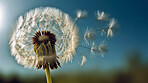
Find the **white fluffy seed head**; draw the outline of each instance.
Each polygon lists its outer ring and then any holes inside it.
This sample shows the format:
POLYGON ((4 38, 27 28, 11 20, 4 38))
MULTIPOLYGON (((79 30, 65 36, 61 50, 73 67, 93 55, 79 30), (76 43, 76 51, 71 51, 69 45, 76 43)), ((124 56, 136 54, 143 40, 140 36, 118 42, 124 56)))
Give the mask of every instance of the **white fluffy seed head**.
MULTIPOLYGON (((55 49, 56 47, 57 56, 62 60, 59 60, 65 62, 72 61, 73 57, 73 56, 76 52, 76 48, 78 44, 78 30, 76 26, 69 16, 68 14, 64 13, 58 9, 49 7, 45 7, 47 8, 35 8, 35 9, 28 12, 27 12, 26 16, 20 16, 16 24, 15 29, 12 35, 9 43, 10 45, 11 54, 15 57, 18 63, 25 66, 26 67, 31 67, 35 65, 36 65, 37 58, 35 57, 35 53, 33 49, 32 38, 35 34, 35 32, 40 31, 46 30, 47 31, 51 31, 51 33, 55 34, 56 38, 56 44, 55 49)), ((41 40, 46 39, 46 37, 42 37, 41 40)))

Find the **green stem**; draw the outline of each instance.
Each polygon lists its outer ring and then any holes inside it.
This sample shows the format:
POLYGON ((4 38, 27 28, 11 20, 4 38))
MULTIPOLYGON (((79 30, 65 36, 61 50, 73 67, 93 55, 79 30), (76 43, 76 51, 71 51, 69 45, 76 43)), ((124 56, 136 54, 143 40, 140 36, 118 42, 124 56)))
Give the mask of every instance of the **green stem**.
POLYGON ((46 75, 47 83, 52 83, 51 76, 50 77, 50 72, 49 68, 44 69, 46 70, 46 75))

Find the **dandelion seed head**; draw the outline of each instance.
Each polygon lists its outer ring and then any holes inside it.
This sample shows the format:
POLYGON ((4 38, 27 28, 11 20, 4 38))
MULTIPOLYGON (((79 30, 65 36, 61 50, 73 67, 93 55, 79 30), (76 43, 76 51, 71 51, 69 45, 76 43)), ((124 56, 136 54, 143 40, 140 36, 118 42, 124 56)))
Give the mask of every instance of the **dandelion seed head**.
MULTIPOLYGON (((55 67, 56 69, 57 67, 58 66, 54 64, 50 64, 53 62, 59 64, 57 56, 58 58, 59 56, 60 61, 67 62, 72 62, 73 56, 76 52, 76 48, 78 44, 78 31, 77 27, 71 19, 68 14, 64 13, 58 9, 49 7, 45 7, 47 8, 35 8, 35 9, 28 12, 27 12, 25 16, 20 16, 16 24, 16 28, 13 33, 9 42, 10 46, 11 53, 15 58, 19 64, 24 65, 24 67, 29 67, 35 66, 40 69, 42 66, 43 68, 49 65, 51 69, 55 67), (36 54, 34 50, 35 49, 37 49, 33 46, 38 45, 39 50, 40 49, 43 50, 47 49, 46 45, 48 44, 55 44, 55 49, 56 53, 53 53, 54 56, 38 56, 38 58, 35 56, 36 54), (39 48, 39 47, 42 43, 42 47, 39 48), (44 64, 46 65, 41 65, 39 64, 44 64), (48 42, 49 40, 50 42, 50 43, 48 42)), ((83 15, 80 15, 80 17, 83 17, 83 15)), ((44 54, 46 55, 46 52, 42 54, 44 54)), ((43 52, 38 52, 41 53, 43 52)))

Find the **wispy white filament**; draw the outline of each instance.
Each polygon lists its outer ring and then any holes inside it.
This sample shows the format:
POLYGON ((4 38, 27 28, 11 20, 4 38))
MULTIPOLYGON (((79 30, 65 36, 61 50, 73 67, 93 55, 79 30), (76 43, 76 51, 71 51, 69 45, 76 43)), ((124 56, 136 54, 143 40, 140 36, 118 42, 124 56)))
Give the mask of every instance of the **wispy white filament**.
POLYGON ((98 49, 102 57, 104 57, 105 53, 107 53, 108 49, 108 47, 105 43, 105 41, 103 41, 98 47, 98 49))
MULTIPOLYGON (((37 59, 36 60, 35 54, 33 50, 32 38, 35 34, 35 32, 39 30, 40 31, 45 30, 50 31, 56 35, 57 42, 56 43, 56 47, 57 56, 61 59, 60 61, 66 62, 70 61, 71 62, 75 53, 76 48, 78 44, 78 30, 74 23, 71 19, 68 14, 64 13, 58 9, 49 7, 45 7, 47 8, 35 8, 35 9, 28 12, 27 12, 26 16, 20 16, 16 24, 15 28, 16 28, 13 33, 10 40, 10 45, 11 53, 16 59, 18 63, 25 66, 26 67, 30 67, 34 66, 34 62, 35 64, 37 59)), ((81 17, 85 16, 84 15, 83 12, 80 16, 81 17)))
POLYGON ((93 41, 91 48, 92 55, 93 54, 100 54, 103 58, 104 56, 104 54, 107 53, 108 49, 108 47, 105 43, 105 41, 104 41, 99 44, 101 45, 95 45, 95 43, 93 41))
POLYGON ((110 21, 109 26, 109 28, 115 27, 114 26, 116 23, 114 18, 113 17, 110 21))
POLYGON ((88 39, 89 40, 94 40, 96 38, 96 34, 95 30, 91 29, 87 30, 89 29, 87 28, 85 33, 84 36, 84 40, 85 40, 87 45, 89 45, 88 39))
POLYGON ((109 27, 107 33, 107 37, 110 37, 108 36, 113 37, 114 33, 113 35, 113 28, 115 31, 115 28, 116 22, 114 18, 112 18, 109 23, 109 27))
POLYGON ((97 51, 94 41, 91 46, 91 53, 93 54, 97 52, 97 51))
POLYGON ((85 56, 83 54, 82 59, 80 66, 83 66, 84 62, 85 64, 87 60, 85 56))

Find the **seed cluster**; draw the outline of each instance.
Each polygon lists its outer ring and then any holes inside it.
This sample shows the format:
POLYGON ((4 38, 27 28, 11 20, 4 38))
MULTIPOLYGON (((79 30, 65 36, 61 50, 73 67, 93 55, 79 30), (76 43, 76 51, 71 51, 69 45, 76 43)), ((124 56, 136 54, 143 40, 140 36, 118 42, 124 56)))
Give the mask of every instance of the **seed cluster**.
POLYGON ((32 42, 33 44, 38 46, 42 43, 47 44, 49 40, 51 42, 52 48, 55 44, 56 40, 56 36, 52 33, 49 31, 42 31, 42 36, 40 31, 37 31, 32 39, 33 41, 32 42), (43 38, 41 41, 40 37, 42 37, 45 36, 49 38, 43 38))
POLYGON ((32 39, 34 41, 32 42, 34 45, 34 49, 36 56, 37 60, 38 58, 36 68, 39 69, 41 69, 43 66, 43 70, 44 69, 50 66, 51 69, 55 69, 53 68, 57 69, 60 64, 58 60, 57 59, 55 48, 56 36, 52 33, 49 31, 42 31, 42 33, 39 31, 37 31, 32 39))

